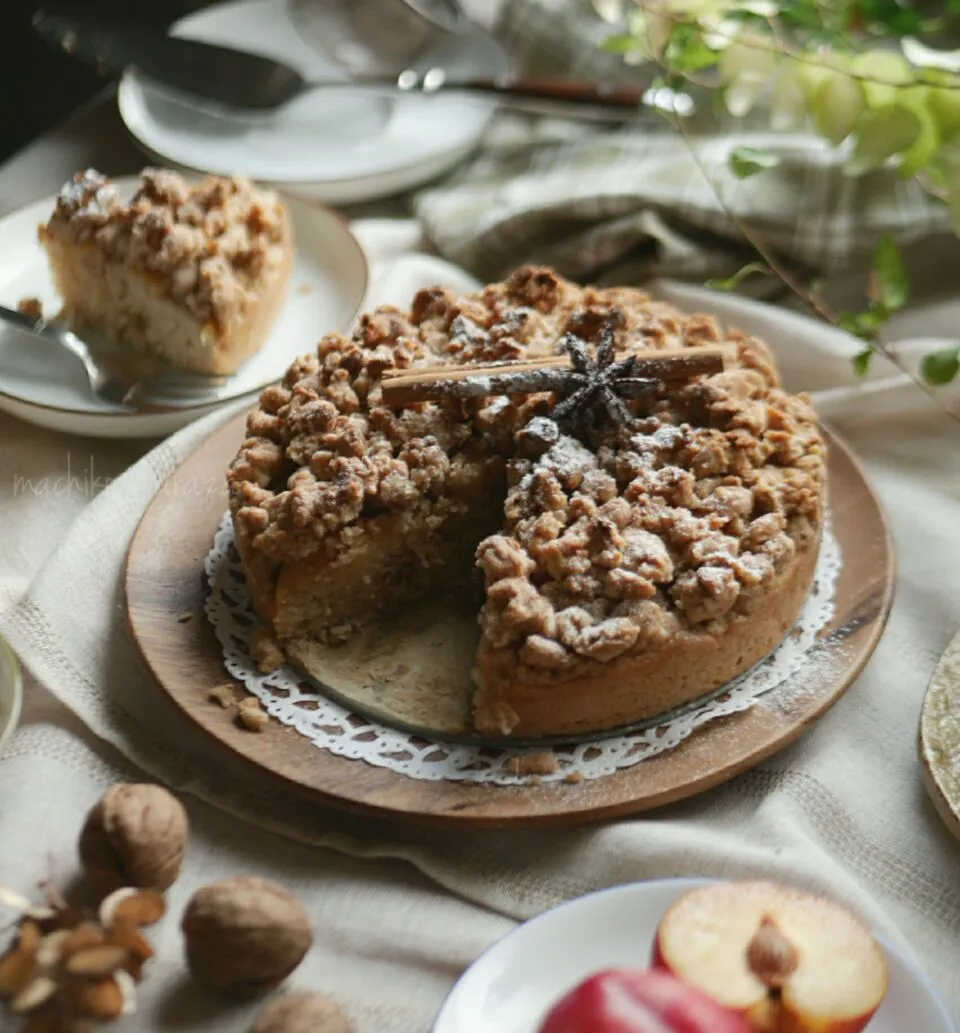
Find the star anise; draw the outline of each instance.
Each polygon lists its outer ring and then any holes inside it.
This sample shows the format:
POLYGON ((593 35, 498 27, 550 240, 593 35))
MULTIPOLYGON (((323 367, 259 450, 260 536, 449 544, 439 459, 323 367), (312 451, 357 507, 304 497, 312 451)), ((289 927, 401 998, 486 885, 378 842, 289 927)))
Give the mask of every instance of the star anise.
POLYGON ((623 399, 637 397, 654 392, 660 384, 659 379, 635 376, 636 354, 614 362, 615 332, 612 321, 608 321, 599 332, 595 353, 591 355, 587 342, 573 334, 566 334, 559 346, 570 354, 573 370, 564 371, 563 386, 558 392, 566 396, 554 408, 552 417, 558 424, 567 425, 593 421, 598 407, 602 407, 613 422, 629 426, 633 421, 633 415, 623 399))

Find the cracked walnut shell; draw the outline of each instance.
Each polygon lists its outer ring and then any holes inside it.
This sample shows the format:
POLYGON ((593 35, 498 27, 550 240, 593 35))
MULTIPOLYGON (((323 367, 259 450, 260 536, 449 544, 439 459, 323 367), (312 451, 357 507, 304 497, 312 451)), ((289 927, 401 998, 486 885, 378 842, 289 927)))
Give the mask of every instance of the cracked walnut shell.
POLYGON ((196 977, 210 988, 240 996, 251 996, 275 988, 300 964, 314 940, 308 916, 295 896, 279 885, 258 877, 234 877, 203 887, 189 901, 182 920, 188 964, 196 977))
POLYGON ((177 880, 186 851, 189 829, 187 816, 183 805, 168 791, 161 786, 149 784, 119 784, 110 788, 88 815, 80 837, 79 852, 83 867, 96 882, 112 888, 134 886, 146 889, 166 890, 177 880))

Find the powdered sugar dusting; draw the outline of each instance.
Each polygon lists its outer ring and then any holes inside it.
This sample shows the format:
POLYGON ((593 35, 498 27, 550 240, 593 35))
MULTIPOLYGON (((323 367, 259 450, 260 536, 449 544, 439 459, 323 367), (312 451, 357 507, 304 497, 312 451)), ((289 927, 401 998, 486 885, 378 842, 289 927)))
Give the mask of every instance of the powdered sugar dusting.
POLYGON ((597 464, 596 456, 577 439, 568 435, 562 435, 539 459, 521 481, 521 488, 529 486, 537 472, 541 470, 548 470, 553 473, 562 481, 568 480, 579 472, 596 468, 597 464))
POLYGON ((108 182, 106 178, 93 168, 89 168, 82 173, 76 174, 61 190, 58 196, 59 204, 73 210, 76 215, 85 218, 106 218, 118 203, 118 193, 116 187, 108 182))

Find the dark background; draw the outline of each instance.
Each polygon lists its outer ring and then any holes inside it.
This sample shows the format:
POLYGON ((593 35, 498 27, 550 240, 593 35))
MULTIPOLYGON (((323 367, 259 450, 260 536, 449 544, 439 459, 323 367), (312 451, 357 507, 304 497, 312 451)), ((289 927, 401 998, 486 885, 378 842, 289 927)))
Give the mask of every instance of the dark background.
POLYGON ((164 27, 193 10, 206 4, 200 0, 76 0, 72 3, 40 0, 0 0, 0 161, 4 161, 34 138, 52 127, 103 89, 106 81, 94 71, 55 49, 35 36, 31 27, 32 14, 39 8, 153 26, 164 27))

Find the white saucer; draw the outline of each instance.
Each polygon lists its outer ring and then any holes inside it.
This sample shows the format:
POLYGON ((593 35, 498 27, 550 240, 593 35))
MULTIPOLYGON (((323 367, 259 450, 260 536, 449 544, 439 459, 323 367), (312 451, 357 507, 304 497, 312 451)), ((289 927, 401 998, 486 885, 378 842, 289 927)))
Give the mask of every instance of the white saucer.
MULTIPOLYGON (((251 395, 281 376, 292 360, 313 349, 323 333, 346 329, 360 309, 367 290, 369 273, 365 252, 341 217, 323 208, 286 198, 295 236, 296 256, 288 301, 263 348, 242 367, 210 404, 172 412, 131 414, 93 396, 79 362, 64 351, 0 324, 0 409, 35 424, 70 433, 116 438, 163 437, 232 399, 251 395)), ((13 308, 24 297, 39 297, 46 313, 54 315, 60 306, 45 256, 37 240, 37 228, 52 212, 56 198, 48 197, 0 219, 0 304, 13 308)), ((115 180, 121 190, 132 190, 135 178, 115 180)))
MULTIPOLYGON (((527 922, 494 945, 466 971, 447 998, 432 1033, 534 1033, 550 1008, 561 996, 591 974, 610 967, 647 968, 656 929, 667 908, 684 893, 711 880, 669 879, 628 885, 584 896, 527 922)), ((890 987, 883 1004, 866 1029, 866 1033, 901 1033, 913 1029, 925 1033, 957 1033, 957 1028, 939 992, 913 961, 882 939, 890 971, 890 987)))
MULTIPOLYGON (((388 101, 371 100, 345 88, 306 94, 274 115, 237 118, 208 113, 163 94, 131 72, 123 76, 117 96, 121 117, 136 141, 151 156, 178 167, 222 174, 240 174, 282 187, 287 193, 339 203, 350 203, 404 190, 435 177, 457 162, 477 144, 495 109, 493 101, 451 92, 431 97, 404 96, 388 101)), ((238 0, 209 7, 178 22, 171 31, 178 36, 230 45, 286 61, 307 78, 330 76, 341 78, 346 74, 306 40, 294 23, 283 0, 238 0)), ((489 35, 479 32, 448 39, 421 61, 457 72, 482 72, 493 75, 508 71, 509 63, 504 51, 489 35)))

